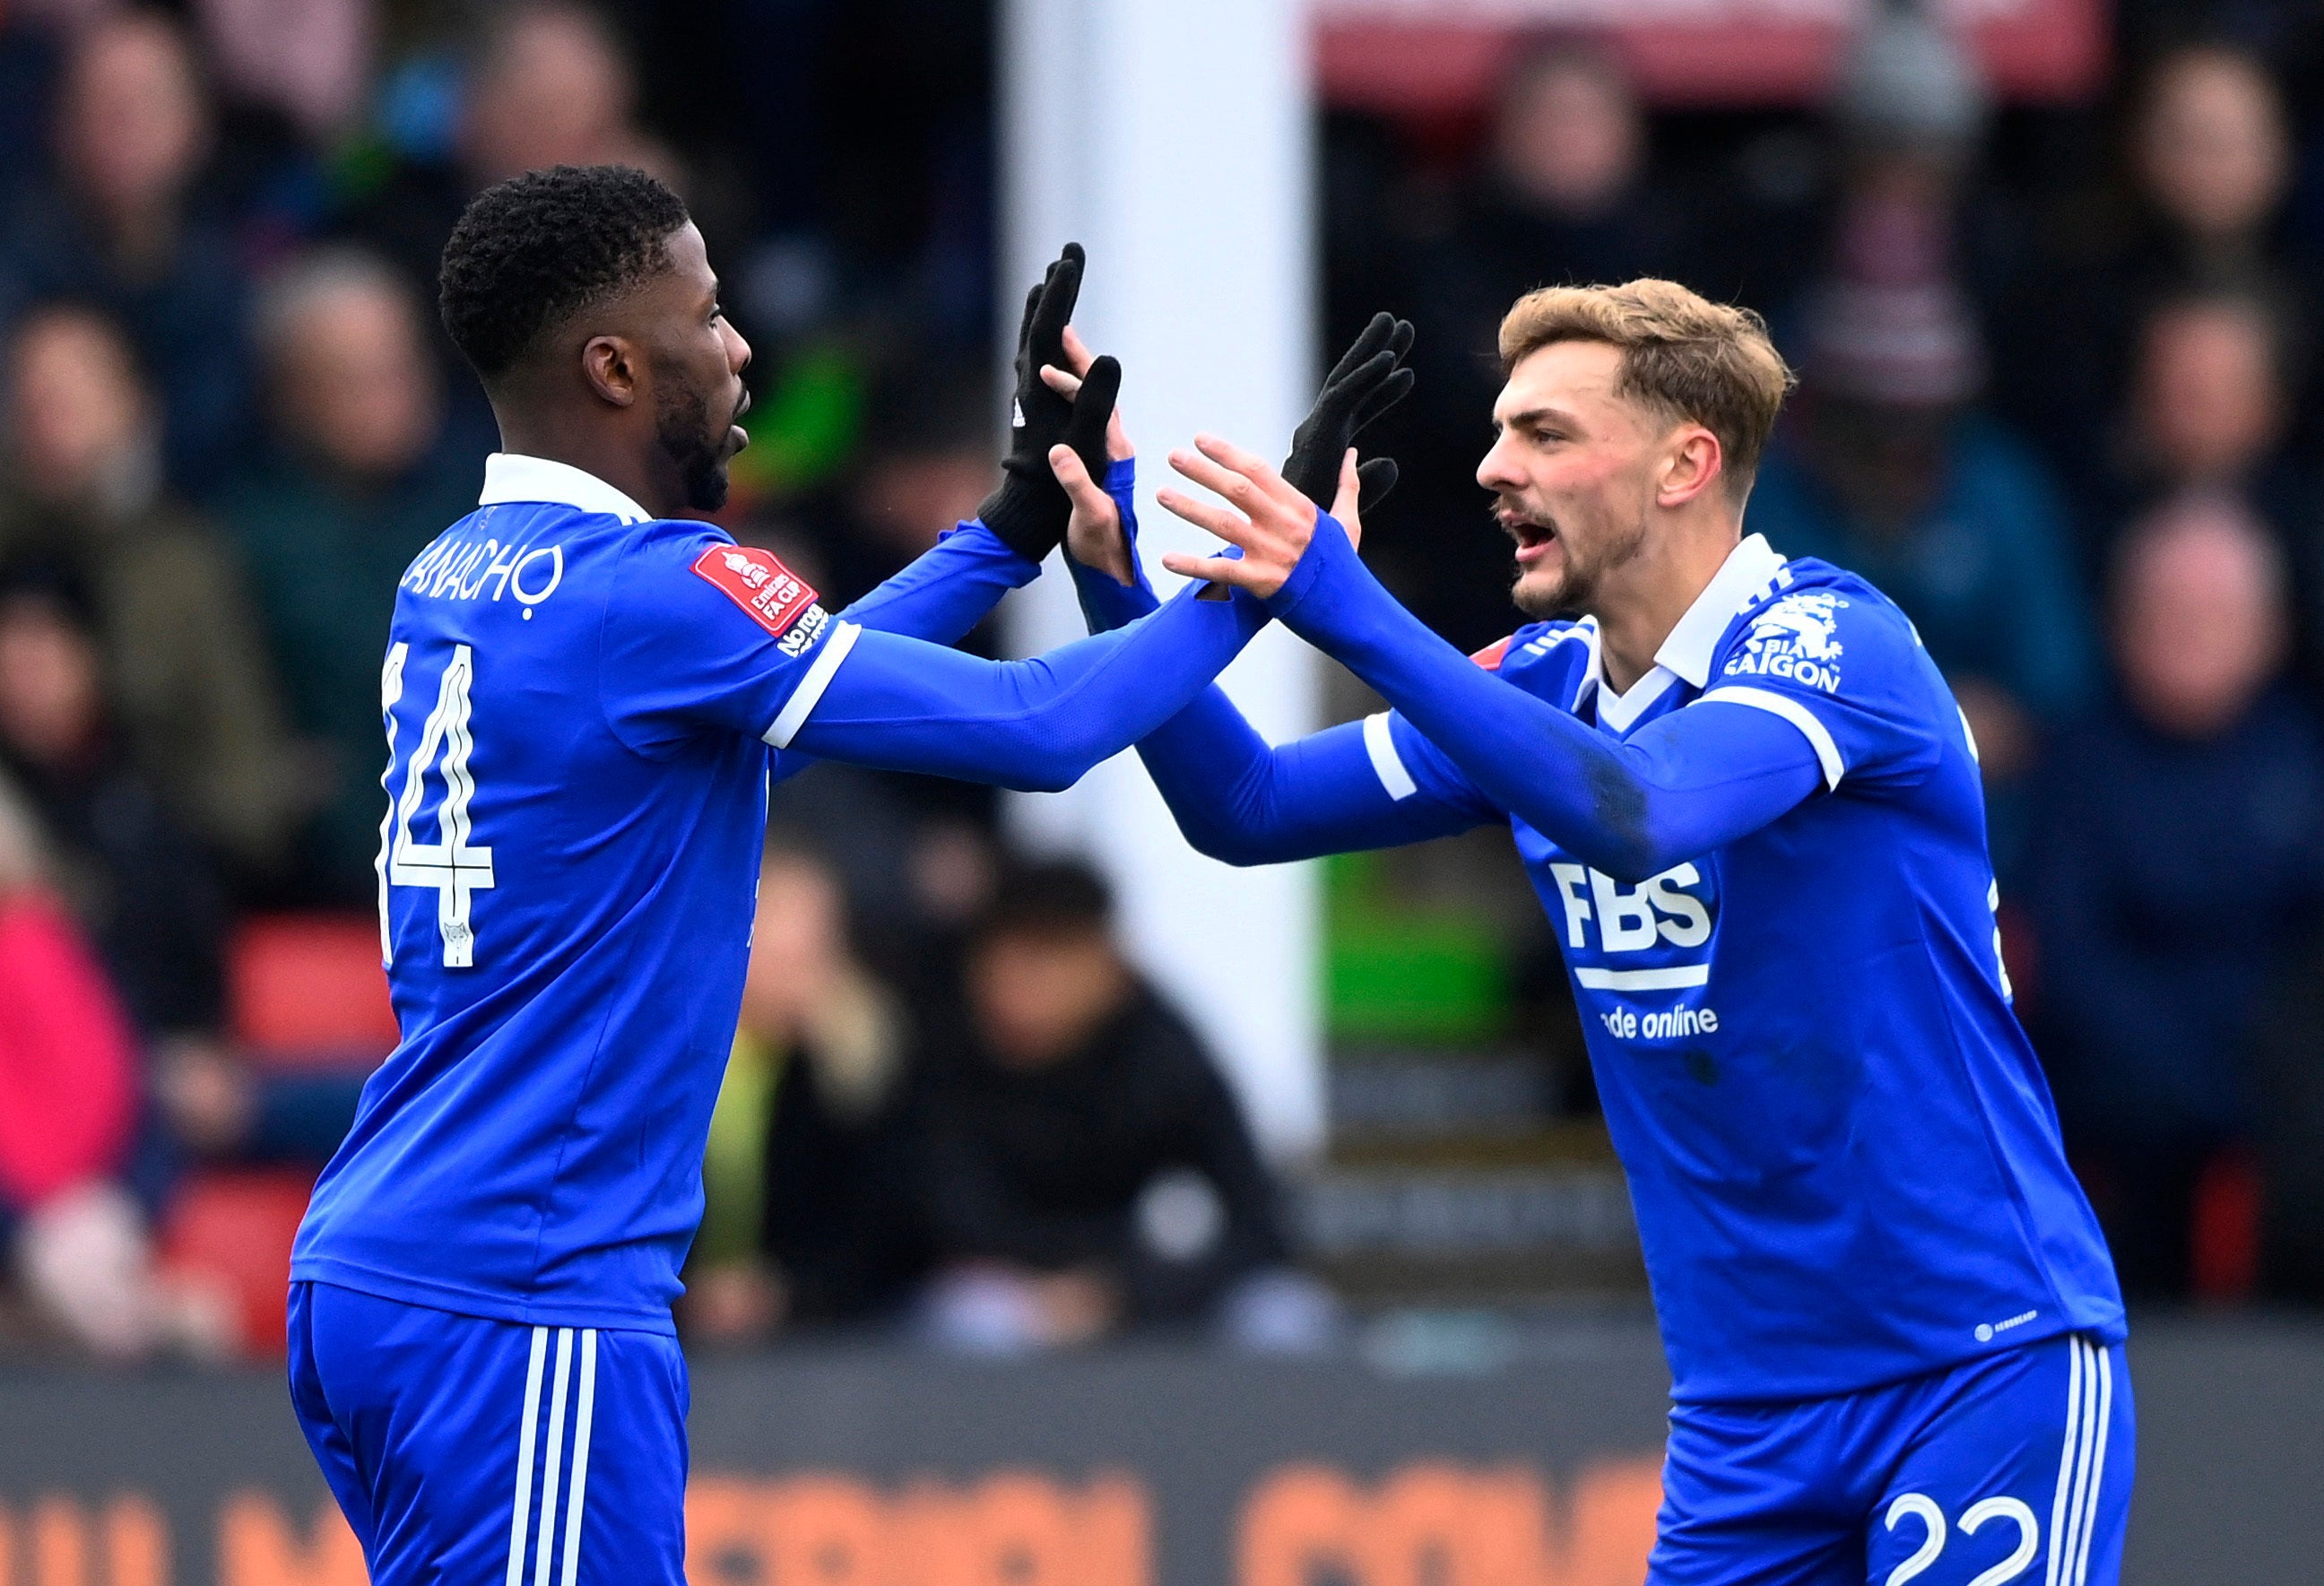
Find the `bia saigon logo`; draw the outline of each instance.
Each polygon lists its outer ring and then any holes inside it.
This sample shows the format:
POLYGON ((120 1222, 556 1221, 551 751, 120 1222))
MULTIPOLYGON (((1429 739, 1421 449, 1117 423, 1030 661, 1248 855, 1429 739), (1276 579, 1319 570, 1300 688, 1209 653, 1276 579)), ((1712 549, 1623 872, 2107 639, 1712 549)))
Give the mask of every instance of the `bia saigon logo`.
POLYGON ((1836 692, 1840 681, 1838 663, 1844 648, 1836 637, 1836 610, 1848 606, 1850 602, 1829 592, 1805 592, 1786 595, 1753 618, 1740 652, 1730 659, 1723 669, 1726 675, 1748 674, 1784 678, 1827 693, 1836 692))

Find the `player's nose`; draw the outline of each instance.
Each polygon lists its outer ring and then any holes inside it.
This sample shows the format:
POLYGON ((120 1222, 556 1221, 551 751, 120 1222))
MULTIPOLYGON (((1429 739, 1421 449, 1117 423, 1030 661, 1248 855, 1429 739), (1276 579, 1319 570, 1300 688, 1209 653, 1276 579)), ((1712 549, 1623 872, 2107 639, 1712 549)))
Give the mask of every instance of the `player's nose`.
POLYGON ((752 351, 749 344, 731 324, 722 319, 721 324, 726 339, 728 362, 733 372, 739 375, 749 364, 752 356, 752 351))
POLYGON ((1508 456, 1508 439, 1505 434, 1499 438, 1480 460, 1475 474, 1476 482, 1485 489, 1498 493, 1522 484, 1522 479, 1514 473, 1508 456))

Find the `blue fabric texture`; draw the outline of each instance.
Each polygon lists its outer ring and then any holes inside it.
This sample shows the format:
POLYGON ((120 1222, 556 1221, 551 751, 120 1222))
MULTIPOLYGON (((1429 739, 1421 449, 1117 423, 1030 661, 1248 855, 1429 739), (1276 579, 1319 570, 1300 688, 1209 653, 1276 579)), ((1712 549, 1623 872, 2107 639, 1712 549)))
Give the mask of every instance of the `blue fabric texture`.
POLYGON ((364 1552, 373 1586, 437 1586, 445 1581, 550 1581, 581 1586, 683 1586, 687 1367, 675 1340, 655 1332, 518 1324, 399 1303, 321 1283, 293 1283, 288 1309, 290 1400, 304 1435, 364 1552))
MULTIPOLYGON (((678 1268, 701 1213, 700 1162, 741 998, 773 742, 807 754, 1028 787, 1061 787, 1180 709, 1266 621, 1259 603, 1176 601, 1148 620, 1028 661, 996 663, 831 617, 779 564, 702 523, 657 521, 586 473, 532 459, 494 458, 483 505, 420 554, 400 587, 383 685, 388 760, 380 884, 383 946, 403 1041, 366 1084, 353 1129, 322 1176, 293 1253, 294 1277, 522 1324, 669 1330, 678 1268)), ((925 573, 888 592, 876 615, 941 632, 1020 575, 972 532, 952 536, 934 554, 973 590, 938 592, 925 573)))
MULTIPOLYGON (((1041 568, 1003 543, 982 523, 971 521, 944 533, 932 549, 838 613, 840 620, 869 629, 952 646, 964 638, 1009 591, 1031 583, 1041 568)), ((771 779, 779 782, 816 763, 814 758, 788 750, 776 750, 772 755, 771 779)))
POLYGON ((1390 839, 1398 818, 1417 834, 1502 818, 1562 940, 1614 1143, 1624 1162, 1680 1402, 1815 1398, 1899 1379, 2072 1330, 2119 1339, 2124 1315, 2104 1240, 2065 1160, 2045 1080, 2013 1010, 1998 953, 1978 768, 1960 712, 1901 613, 1860 578, 1745 540, 1675 628, 1648 674, 1618 696, 1605 680, 1594 623, 1536 622, 1473 659, 1443 644, 1380 589, 1330 519, 1272 606, 1287 624, 1345 663, 1396 708, 1373 723, 1268 751, 1214 693, 1143 746, 1184 828, 1213 851, 1250 862, 1390 839))
POLYGON ((1875 1586, 1908 1579, 1925 1586, 1967 1586, 1977 1581, 2045 1582, 2047 1586, 2117 1586, 2135 1469, 2135 1410, 2123 1346, 2070 1333, 1891 1385, 1800 1405, 1681 1405, 1673 1411, 1649 1586, 1725 1586, 1741 1581, 1784 1586, 1875 1586))

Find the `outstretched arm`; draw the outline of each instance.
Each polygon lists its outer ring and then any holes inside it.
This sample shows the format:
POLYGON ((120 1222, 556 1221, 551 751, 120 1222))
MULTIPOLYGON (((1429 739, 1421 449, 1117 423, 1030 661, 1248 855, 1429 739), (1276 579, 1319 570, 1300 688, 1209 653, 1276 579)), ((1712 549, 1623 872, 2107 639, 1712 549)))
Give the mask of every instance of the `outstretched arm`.
MULTIPOLYGON (((1210 857, 1238 865, 1269 863, 1429 840, 1502 818, 1499 811, 1441 759, 1413 744, 1399 755, 1388 715, 1338 726, 1277 747, 1255 732, 1223 689, 1214 684, 1137 745, 1142 761, 1190 846, 1210 857)), ((1133 580, 1128 585, 1075 558, 1068 560, 1093 632, 1120 627, 1158 606, 1135 553, 1134 464, 1125 456, 1112 464, 1105 482, 1133 580)))
MULTIPOLYGON (((840 621, 864 628, 944 645, 956 644, 1006 594, 1039 576, 1039 565, 1010 548, 979 521, 970 521, 947 532, 931 549, 838 614, 840 621)), ((807 755, 779 750, 771 756, 770 777, 775 782, 788 779, 814 763, 807 755)))
POLYGON ((840 619, 868 629, 950 645, 965 636, 1010 592, 1038 577, 1041 567, 1009 547, 979 521, 971 520, 946 532, 931 549, 837 614, 840 619))
POLYGON ((1029 790, 1061 789, 1176 713, 1234 657, 1265 622, 1263 611, 1249 598, 1205 602, 1191 589, 1154 613, 1119 632, 1093 636, 1028 660, 995 662, 894 635, 837 625, 764 736, 777 747, 877 768, 918 771, 1029 790))
POLYGON ((1760 828, 1839 778, 1798 715, 1705 698, 1618 741, 1482 670, 1415 619, 1368 572, 1343 532, 1258 458, 1206 438, 1199 454, 1173 454, 1174 467, 1235 502, 1249 516, 1165 491, 1163 504, 1205 528, 1232 522, 1243 558, 1166 557, 1171 569, 1265 595, 1270 610, 1378 690, 1488 798, 1612 878, 1634 882, 1760 828), (1301 548, 1296 566, 1267 542, 1276 531, 1301 548))

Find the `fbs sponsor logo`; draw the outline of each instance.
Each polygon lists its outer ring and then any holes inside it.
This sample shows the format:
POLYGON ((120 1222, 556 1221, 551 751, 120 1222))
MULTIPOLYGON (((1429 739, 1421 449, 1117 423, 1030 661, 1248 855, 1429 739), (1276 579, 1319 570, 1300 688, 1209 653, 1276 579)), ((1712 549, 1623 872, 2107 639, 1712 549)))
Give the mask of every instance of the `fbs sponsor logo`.
POLYGON ((1710 940, 1713 926, 1711 907, 1691 889, 1703 887, 1705 878, 1694 863, 1682 862, 1628 889, 1602 871, 1573 862, 1553 862, 1548 865, 1560 899, 1568 947, 1588 950, 1593 927, 1600 951, 1609 954, 1637 953, 1655 946, 1660 941, 1682 948, 1699 947, 1710 940))
POLYGON ((816 610, 816 592, 770 553, 742 547, 714 545, 705 549, 693 565, 693 571, 729 597, 770 634, 781 637, 810 608, 816 610))
POLYGON ((1739 651, 1724 665, 1723 675, 1751 675, 1784 678, 1826 693, 1835 692, 1841 683, 1839 663, 1845 648, 1837 639, 1836 611, 1851 604, 1844 598, 1827 592, 1811 591, 1784 595, 1752 619, 1739 651))

